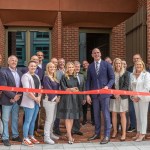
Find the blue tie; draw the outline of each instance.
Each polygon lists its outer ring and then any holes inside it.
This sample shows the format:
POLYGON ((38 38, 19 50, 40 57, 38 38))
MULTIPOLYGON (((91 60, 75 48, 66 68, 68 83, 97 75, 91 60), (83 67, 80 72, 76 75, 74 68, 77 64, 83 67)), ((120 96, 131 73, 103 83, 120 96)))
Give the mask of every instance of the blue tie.
POLYGON ((99 73, 99 65, 98 64, 100 63, 96 62, 96 69, 95 67, 96 71, 97 76, 99 73))

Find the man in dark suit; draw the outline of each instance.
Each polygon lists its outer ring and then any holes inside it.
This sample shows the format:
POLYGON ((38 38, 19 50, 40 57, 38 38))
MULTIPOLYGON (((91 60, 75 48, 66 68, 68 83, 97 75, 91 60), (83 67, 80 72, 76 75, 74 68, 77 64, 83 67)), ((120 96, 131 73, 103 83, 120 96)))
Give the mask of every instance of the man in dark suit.
MULTIPOLYGON (((75 68, 75 70, 79 85, 79 91, 85 91, 85 84, 84 75, 80 73, 80 62, 76 61, 74 62, 75 68)), ((80 130, 80 119, 75 119, 73 123, 72 133, 75 134, 79 135, 83 135, 83 134, 80 130)), ((81 105, 86 103, 86 100, 85 95, 78 95, 79 97, 79 99, 81 103, 81 105)))
MULTIPOLYGON (((9 146, 11 145, 9 141, 9 130, 8 126, 10 117, 11 114, 11 118, 12 138, 13 141, 17 141, 21 142, 23 140, 19 137, 18 126, 19 107, 19 105, 21 102, 21 97, 22 93, 15 92, 9 91, 2 91, 2 95, 0 103, 2 106, 2 113, 3 129, 2 140, 5 146, 9 146)), ((0 74, 1 77, 0 84, 2 86, 21 87, 21 78, 22 74, 16 67, 18 62, 18 58, 15 56, 13 55, 8 58, 8 68, 1 69, 0 74)))
POLYGON ((46 70, 46 63, 43 63, 44 55, 42 51, 38 51, 36 54, 39 59, 39 64, 38 65, 43 71, 44 73, 46 70))
MULTIPOLYGON (((94 62, 90 64, 88 68, 87 75, 86 89, 89 90, 103 89, 107 89, 111 88, 114 83, 114 73, 112 67, 108 62, 101 60, 101 53, 99 49, 98 48, 94 48, 92 51, 92 57, 94 58, 94 62)), ((101 125, 100 120, 100 112, 101 110, 104 118, 104 137, 100 143, 103 144, 105 144, 109 142, 110 138, 110 131, 111 127, 110 120, 109 103, 110 99, 110 94, 100 94, 96 95, 96 94, 94 95, 87 95, 87 101, 90 105, 92 101, 93 103, 94 114, 95 124, 95 134, 87 140, 92 140, 100 138, 100 129, 101 125)))
MULTIPOLYGON (((82 64, 83 68, 80 72, 84 75, 85 83, 87 79, 87 72, 89 64, 87 60, 83 60, 82 64)), ((87 122, 87 113, 88 103, 86 102, 83 106, 83 118, 82 125, 85 125, 87 122)), ((93 104, 90 105, 91 119, 91 124, 94 125, 95 125, 94 116, 93 108, 93 104)))
MULTIPOLYGON (((129 114, 130 124, 128 129, 127 132, 134 132, 136 129, 136 120, 135 111, 133 103, 133 102, 129 97, 129 114)), ((134 55, 133 56, 133 65, 127 68, 127 71, 131 73, 133 73, 134 69, 134 64, 138 61, 143 59, 141 58, 140 54, 136 54, 134 55)))

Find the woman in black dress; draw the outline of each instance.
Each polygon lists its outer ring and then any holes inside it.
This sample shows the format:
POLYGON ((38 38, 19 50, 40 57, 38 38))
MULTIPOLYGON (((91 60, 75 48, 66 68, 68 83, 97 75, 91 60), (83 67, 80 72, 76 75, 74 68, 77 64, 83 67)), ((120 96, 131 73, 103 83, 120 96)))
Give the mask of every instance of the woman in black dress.
MULTIPOLYGON (((68 142, 69 144, 73 144, 74 140, 72 137, 71 130, 72 130, 73 122, 74 119, 79 119, 82 113, 82 107, 79 96, 74 94, 72 95, 62 95, 59 104, 58 102, 57 118, 64 119, 65 119, 66 128, 67 132, 68 142)), ((62 78, 60 82, 60 85, 62 90, 75 92, 78 91, 79 84, 77 78, 75 74, 74 68, 74 64, 72 62, 68 62, 66 65, 66 70, 65 74, 62 78)))

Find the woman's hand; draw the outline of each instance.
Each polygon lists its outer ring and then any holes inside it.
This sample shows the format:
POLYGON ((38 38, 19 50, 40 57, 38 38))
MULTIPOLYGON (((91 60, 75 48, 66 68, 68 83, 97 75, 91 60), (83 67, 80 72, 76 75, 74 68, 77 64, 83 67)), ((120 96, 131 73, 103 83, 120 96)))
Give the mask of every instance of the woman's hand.
POLYGON ((41 98, 42 97, 36 97, 35 100, 36 103, 39 104, 40 104, 41 98))
POLYGON ((139 100, 140 100, 138 96, 132 96, 131 99, 133 102, 139 102, 139 100))
POLYGON ((118 99, 119 101, 120 95, 114 95, 114 96, 117 101, 118 99))
POLYGON ((56 101, 58 104, 60 101, 60 96, 57 96, 56 101))
POLYGON ((74 88, 67 88, 66 91, 76 92, 80 90, 76 87, 72 87, 74 88))

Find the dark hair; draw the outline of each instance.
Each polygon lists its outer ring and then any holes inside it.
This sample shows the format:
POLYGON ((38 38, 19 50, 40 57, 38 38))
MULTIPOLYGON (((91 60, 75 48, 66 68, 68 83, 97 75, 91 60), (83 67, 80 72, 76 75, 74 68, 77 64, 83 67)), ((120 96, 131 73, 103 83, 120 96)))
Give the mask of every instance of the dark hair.
POLYGON ((35 63, 37 66, 36 62, 31 60, 31 61, 28 62, 28 67, 31 63, 35 63))

